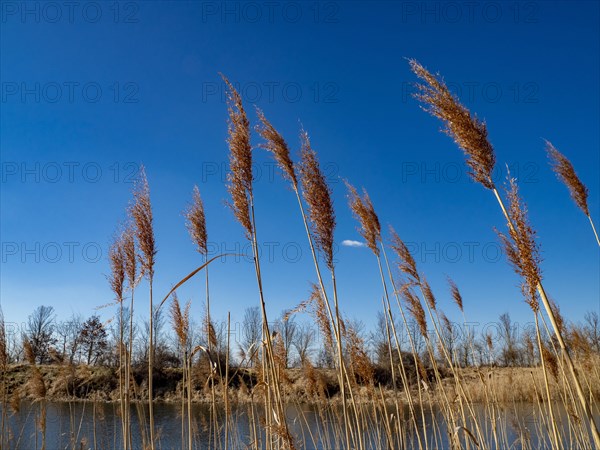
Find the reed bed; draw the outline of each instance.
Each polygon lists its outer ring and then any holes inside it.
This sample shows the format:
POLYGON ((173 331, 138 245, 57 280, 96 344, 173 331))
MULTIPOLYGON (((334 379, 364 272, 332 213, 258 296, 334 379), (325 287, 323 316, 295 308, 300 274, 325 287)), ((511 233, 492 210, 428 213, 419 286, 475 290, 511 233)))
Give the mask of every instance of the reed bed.
MULTIPOLYGON (((185 225, 200 256, 201 265, 176 283, 160 303, 153 300, 156 250, 149 183, 144 169, 134 188, 133 199, 111 245, 109 284, 115 299, 118 344, 116 348, 117 407, 112 444, 97 430, 106 429, 100 404, 94 396, 88 409, 94 419, 92 435, 81 436, 82 417, 70 416, 68 448, 163 449, 162 428, 156 423, 154 389, 156 346, 154 329, 162 308, 167 302, 178 354, 177 383, 181 448, 328 449, 492 449, 511 448, 600 449, 597 417, 599 413, 599 353, 577 329, 569 326, 544 289, 539 243, 516 179, 509 175, 502 190, 491 177, 498 158, 488 138, 487 125, 468 110, 449 90, 440 77, 412 59, 409 66, 420 81, 416 98, 425 110, 443 122, 444 130, 464 153, 471 177, 492 194, 507 222, 497 232, 510 264, 521 279, 521 292, 532 313, 536 329, 528 341, 532 355, 539 355, 532 367, 502 370, 484 362, 469 366, 460 363, 449 339, 454 327, 406 243, 391 226, 386 234, 367 189, 359 190, 345 179, 349 208, 357 222, 357 229, 372 255, 382 285, 375 296, 381 300, 384 365, 374 363, 363 335, 343 313, 344 298, 339 298, 334 257, 336 214, 332 194, 306 130, 301 129, 297 162, 283 136, 259 109, 255 131, 261 141, 254 145, 251 124, 242 98, 227 78, 223 77, 228 89, 229 207, 251 246, 261 326, 259 340, 241 352, 241 362, 231 362, 230 321, 226 321, 226 341, 220 344, 211 314, 208 268, 212 262, 228 255, 208 255, 207 214, 198 188, 194 186, 191 203, 185 213, 185 225), (319 330, 325 355, 331 358, 330 370, 315 367, 309 358, 302 360, 298 369, 288 370, 285 338, 271 327, 272 308, 264 294, 255 206, 252 166, 255 151, 265 150, 274 158, 284 180, 289 183, 305 230, 315 272, 305 300, 284 315, 284 322, 301 313, 309 314, 319 330), (134 294, 145 279, 149 296, 149 335, 144 379, 134 367, 134 294), (201 319, 201 344, 192 336, 189 300, 182 308, 176 290, 203 272, 204 315, 201 319), (197 413, 194 404, 202 399, 209 404, 207 415, 197 413), (525 413, 538 418, 533 426, 526 426, 518 420, 525 413), (381 371, 391 374, 387 383, 381 382, 381 371)), ((10 391, 22 392, 7 381, 10 369, 3 318, 0 314, 0 396, 2 400, 0 448, 20 448, 20 433, 6 431, 19 415, 21 400, 10 391)), ((36 420, 35 447, 45 449, 47 382, 26 335, 22 342, 28 364, 27 391, 36 420)), ((585 214, 600 245, 587 201, 589 193, 570 162, 549 142, 545 142, 552 169, 568 189, 577 207, 585 214)), ((468 301, 451 278, 445 296, 453 301, 466 328, 468 301)), ((82 377, 81 368, 62 363, 63 378, 73 380, 82 377)), ((494 343, 489 336, 480 351, 494 353, 494 343)), ((475 337, 467 334, 466 346, 475 354, 475 337)))

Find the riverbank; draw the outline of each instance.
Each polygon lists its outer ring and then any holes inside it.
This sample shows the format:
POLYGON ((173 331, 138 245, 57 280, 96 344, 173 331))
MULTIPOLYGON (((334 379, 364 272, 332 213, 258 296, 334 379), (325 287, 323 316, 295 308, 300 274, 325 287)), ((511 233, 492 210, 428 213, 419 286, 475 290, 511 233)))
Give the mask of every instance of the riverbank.
MULTIPOLYGON (((51 401, 76 401, 91 400, 103 402, 117 402, 120 397, 118 370, 110 367, 51 365, 37 366, 44 380, 44 390, 32 382, 31 368, 28 364, 10 365, 5 377, 8 395, 12 403, 22 399, 37 400, 41 397, 51 401)), ((492 395, 495 402, 532 402, 545 399, 545 388, 541 367, 482 367, 461 369, 459 375, 467 395, 475 402, 485 402, 489 400, 488 396, 492 395)), ((302 403, 318 403, 325 400, 335 402, 339 399, 339 387, 335 371, 330 369, 313 368, 309 370, 299 369, 286 369, 281 378, 286 401, 302 403)), ((251 402, 262 386, 257 386, 257 371, 250 369, 239 369, 231 368, 229 373, 228 400, 242 403, 251 402)), ((181 402, 181 369, 167 368, 155 371, 153 382, 156 400, 166 402, 181 402)), ((355 385, 354 393, 358 399, 368 401, 375 394, 391 400, 396 397, 405 401, 406 395, 402 389, 393 390, 385 372, 381 373, 376 372, 374 385, 355 385)), ((197 403, 208 403, 212 401, 211 385, 213 381, 203 370, 196 370, 193 380, 193 401, 197 403)), ((138 398, 145 398, 147 386, 146 370, 134 371, 135 388, 138 398)), ((424 401, 436 401, 440 393, 440 387, 431 382, 422 384, 421 391, 424 401)), ((455 396, 456 384, 454 377, 449 373, 445 373, 441 384, 451 398, 455 396)), ((560 387, 557 381, 550 377, 549 385, 553 400, 560 396, 560 387)), ((224 399, 222 382, 215 380, 216 401, 220 402, 224 399)), ((600 382, 587 387, 593 397, 600 398, 600 382)), ((419 398, 415 383, 409 387, 414 399, 419 398)))

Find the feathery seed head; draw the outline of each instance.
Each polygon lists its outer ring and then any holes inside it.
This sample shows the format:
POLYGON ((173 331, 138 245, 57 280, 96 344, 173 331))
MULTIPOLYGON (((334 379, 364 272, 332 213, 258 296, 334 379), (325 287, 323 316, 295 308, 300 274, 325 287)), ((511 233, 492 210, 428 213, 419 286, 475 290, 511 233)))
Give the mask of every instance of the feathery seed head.
POLYGON ((171 315, 173 327, 182 348, 185 349, 187 344, 187 339, 189 328, 189 311, 191 303, 188 301, 183 312, 181 310, 177 295, 176 293, 173 293, 173 299, 171 305, 171 315))
POLYGON ((546 141, 546 149, 551 162, 552 169, 560 180, 566 185, 574 202, 583 211, 586 216, 589 216, 589 210, 587 201, 588 195, 588 189, 578 177, 571 162, 548 141, 546 141))
POLYGON ((125 281, 125 255, 123 233, 118 238, 114 240, 109 249, 109 258, 111 273, 109 276, 109 282, 111 289, 115 294, 117 302, 122 302, 123 298, 124 285, 125 281))
POLYGON ((309 217, 317 248, 322 251, 325 257, 326 263, 331 271, 333 268, 333 252, 335 221, 335 216, 331 194, 331 190, 326 181, 325 177, 320 168, 315 151, 311 148, 308 135, 303 129, 300 135, 302 144, 301 151, 301 161, 299 169, 304 199, 308 205, 309 213, 309 217))
POLYGON ((509 228, 509 235, 497 232, 504 246, 507 257, 517 274, 522 277, 521 289, 526 301, 535 313, 539 308, 537 292, 537 287, 541 280, 541 270, 539 266, 541 259, 539 245, 536 240, 536 233, 529 223, 526 205, 520 197, 516 180, 509 175, 507 193, 509 204, 508 214, 512 224, 509 228))
POLYGON ((202 199, 198 187, 194 186, 192 203, 186 212, 186 225, 192 241, 196 244, 198 252, 203 255, 207 255, 208 251, 207 244, 207 233, 205 213, 202 199))
POLYGON ((244 228, 248 239, 252 236, 253 229, 250 214, 250 201, 252 194, 253 185, 252 162, 252 148, 250 138, 250 125, 242 103, 242 98, 227 78, 221 75, 228 88, 228 142, 230 150, 229 160, 230 166, 230 171, 227 176, 228 183, 227 188, 232 198, 232 204, 230 204, 236 218, 244 228))
POLYGON ((289 148, 286 142, 282 136, 265 117, 263 111, 257 108, 257 113, 261 124, 256 126, 256 130, 265 141, 261 147, 272 153, 279 167, 283 173, 283 177, 292 183, 293 188, 297 189, 298 183, 293 161, 290 156, 289 148))
POLYGON ((392 250, 395 252, 399 259, 398 265, 400 270, 408 275, 414 283, 420 283, 420 278, 415 261, 409 249, 390 225, 391 243, 392 250))
POLYGON ((464 312, 463 305, 463 301, 462 296, 456 284, 452 279, 448 277, 448 281, 450 288, 451 294, 453 299, 459 308, 461 312, 464 312))
POLYGON ((140 251, 139 257, 142 274, 147 276, 152 280, 154 273, 154 267, 156 252, 153 225, 153 217, 150 199, 150 191, 145 169, 142 165, 140 171, 140 175, 135 184, 133 194, 134 202, 130 208, 130 215, 134 222, 135 226, 135 235, 140 251))
POLYGON ((409 61, 412 71, 427 84, 417 84, 419 93, 414 96, 424 105, 423 109, 441 120, 445 124, 444 132, 451 137, 467 156, 467 164, 471 170, 470 174, 473 179, 489 189, 494 189, 492 174, 495 164, 495 157, 494 150, 488 139, 486 124, 470 113, 449 90, 439 75, 433 75, 414 59, 409 61))
POLYGON ((379 220, 367 192, 363 188, 363 197, 361 198, 354 187, 346 180, 344 180, 349 192, 348 195, 350 209, 355 217, 359 222, 361 226, 359 232, 366 242, 368 247, 373 251, 375 255, 379 255, 379 249, 378 244, 381 240, 381 228, 379 220))

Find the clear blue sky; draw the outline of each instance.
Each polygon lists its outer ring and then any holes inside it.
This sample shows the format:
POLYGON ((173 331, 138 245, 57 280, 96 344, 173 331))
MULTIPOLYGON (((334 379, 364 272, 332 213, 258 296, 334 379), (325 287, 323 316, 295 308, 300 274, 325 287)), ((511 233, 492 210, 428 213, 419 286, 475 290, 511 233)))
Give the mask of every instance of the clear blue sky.
MULTIPOLYGON (((549 169, 541 138, 549 139, 570 158, 590 191, 590 210, 600 224, 599 131, 599 2, 334 2, 228 2, 225 11, 223 2, 119 2, 79 2, 73 9, 63 2, 17 2, 3 1, 1 28, 1 237, 2 245, 1 302, 7 321, 20 322, 39 304, 53 305, 61 318, 75 311, 87 315, 113 299, 106 281, 108 243, 130 199, 131 176, 142 163, 146 166, 151 188, 158 248, 155 291, 157 299, 200 262, 181 217, 196 183, 206 203, 209 237, 215 251, 245 246, 242 230, 224 204, 228 197, 223 182, 227 166, 226 111, 219 71, 239 85, 254 123, 254 102, 297 150, 300 121, 307 130, 332 183, 338 222, 336 241, 360 239, 346 203, 342 177, 368 189, 383 224, 392 224, 412 249, 449 317, 459 318, 449 299, 445 276, 452 276, 462 290, 468 319, 487 323, 508 310, 518 322, 532 319, 520 295, 517 277, 498 252, 499 244, 492 227, 505 227, 492 195, 468 179, 461 154, 449 138, 438 132, 440 124, 422 111, 409 95, 414 78, 404 58, 416 58, 431 70, 441 72, 469 108, 486 120, 497 153, 500 178, 507 162, 518 177, 543 249, 546 288, 570 319, 579 320, 587 310, 599 310, 599 253, 587 221, 549 169)), ((314 273, 294 197, 263 150, 256 150, 256 202, 259 238, 264 250, 263 266, 267 305, 272 317, 306 298, 314 273)), ((340 246, 336 255, 342 308, 348 315, 373 324, 382 296, 376 263, 368 249, 340 246)), ((249 260, 214 265, 210 272, 214 317, 240 319, 245 307, 259 304, 253 270, 249 260)), ((192 298, 194 314, 200 315, 204 285, 200 278, 180 293, 183 299, 192 298)), ((142 284, 137 299, 145 299, 146 285, 142 284)), ((111 310, 99 311, 107 319, 111 310)))

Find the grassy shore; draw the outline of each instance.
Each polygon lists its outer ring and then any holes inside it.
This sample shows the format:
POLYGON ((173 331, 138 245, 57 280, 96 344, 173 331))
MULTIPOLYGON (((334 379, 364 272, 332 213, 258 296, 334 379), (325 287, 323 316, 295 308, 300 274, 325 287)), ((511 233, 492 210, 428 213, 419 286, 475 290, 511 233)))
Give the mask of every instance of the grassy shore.
MULTIPOLYGON (((496 401, 503 403, 545 401, 541 388, 544 384, 542 367, 471 367, 459 370, 465 389, 475 403, 485 403, 485 385, 494 392, 496 401)), ((109 367, 44 365, 39 367, 47 385, 47 401, 77 401, 90 400, 112 402, 119 402, 118 369, 109 367)), ((308 375, 304 369, 287 369, 281 381, 286 401, 296 403, 318 403, 324 400, 335 402, 340 400, 340 391, 335 370, 316 368, 308 375)), ((154 380, 155 400, 163 402, 180 402, 183 374, 181 368, 168 368, 155 371, 154 380)), ((252 389, 256 385, 259 374, 253 370, 232 368, 228 391, 232 401, 253 402, 252 389)), ((29 376, 29 366, 25 364, 10 365, 6 379, 9 392, 21 399, 34 398, 30 395, 29 376)), ((376 383, 372 385, 357 385, 356 394, 358 400, 369 401, 373 388, 380 389, 391 402, 397 393, 392 389, 389 374, 384 370, 377 370, 375 376, 376 383)), ((201 368, 193 369, 196 374, 192 381, 192 401, 198 403, 209 403, 213 401, 209 381, 201 368)), ((441 398, 441 386, 449 395, 454 395, 454 381, 451 373, 447 373, 438 387, 432 385, 428 388, 435 392, 434 399, 441 398)), ((134 373, 138 387, 138 394, 145 402, 147 389, 146 371, 141 368, 134 373)), ((560 385, 554 381, 550 384, 552 400, 559 400, 560 385)), ((600 399, 600 383, 588 386, 590 395, 596 399, 600 399)), ((400 400, 406 400, 406 392, 399 389, 400 400)), ((416 397, 416 385, 411 385, 408 390, 416 397)), ((217 381, 215 387, 219 392, 223 385, 217 381)), ((214 398, 219 403, 224 398, 219 395, 214 398)))

